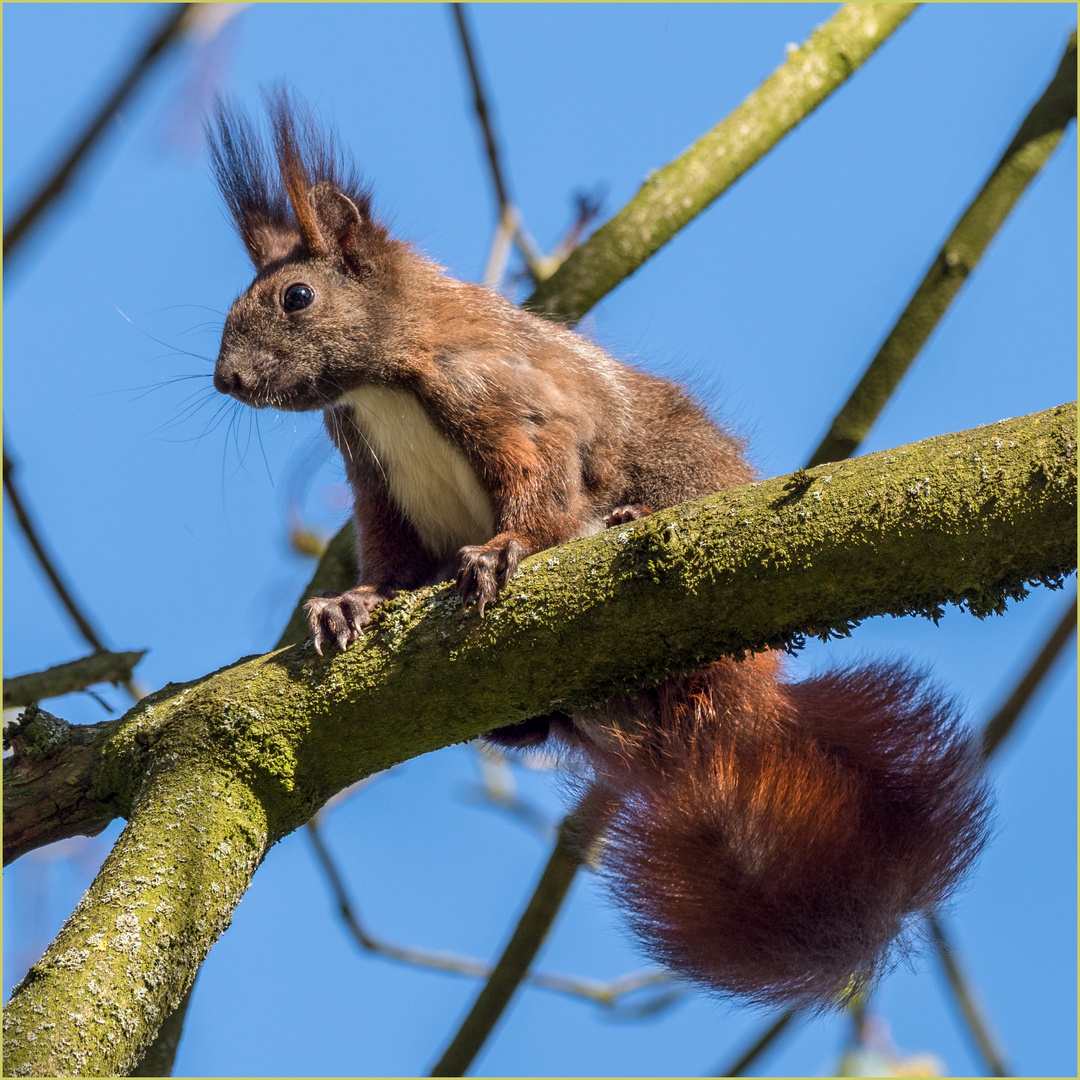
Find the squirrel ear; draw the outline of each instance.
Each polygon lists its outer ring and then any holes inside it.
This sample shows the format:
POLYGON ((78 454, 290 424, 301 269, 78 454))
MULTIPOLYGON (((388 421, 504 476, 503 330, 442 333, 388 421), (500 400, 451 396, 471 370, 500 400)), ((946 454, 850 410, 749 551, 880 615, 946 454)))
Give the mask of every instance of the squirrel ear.
POLYGON ((324 182, 314 186, 308 193, 308 201, 318 229, 324 251, 340 256, 354 272, 367 268, 367 261, 363 253, 363 240, 367 223, 356 203, 332 184, 324 182))
POLYGON ((282 227, 269 222, 253 222, 245 225, 242 235, 245 246, 256 270, 261 270, 270 263, 287 257, 295 249, 299 238, 294 230, 282 227))

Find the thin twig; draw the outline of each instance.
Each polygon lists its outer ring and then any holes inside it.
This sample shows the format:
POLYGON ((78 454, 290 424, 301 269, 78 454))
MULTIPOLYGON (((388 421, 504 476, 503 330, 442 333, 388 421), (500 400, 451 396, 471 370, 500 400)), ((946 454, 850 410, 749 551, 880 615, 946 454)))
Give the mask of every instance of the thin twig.
POLYGON ((996 752, 1013 729, 1021 713, 1053 665, 1061 651, 1076 631, 1077 621, 1077 598, 1075 593, 1058 623, 1005 702, 983 728, 982 737, 982 750, 984 757, 989 758, 996 752))
POLYGON ((730 1065, 714 1074, 723 1077, 742 1076, 775 1042, 796 1018, 796 1009, 787 1009, 779 1014, 753 1043, 730 1065))
MULTIPOLYGON (((335 862, 322 837, 318 814, 307 823, 308 835, 335 899, 341 917, 357 944, 366 951, 409 965, 464 976, 486 978, 491 976, 495 966, 482 960, 448 951, 398 945, 372 935, 362 923, 335 862)), ((542 972, 529 973, 525 980, 533 985, 577 998, 583 998, 609 1008, 616 1006, 621 998, 646 988, 673 981, 671 975, 663 969, 649 968, 606 981, 542 972)))
POLYGON ((936 946, 945 976, 962 1013, 970 1034, 988 1070, 987 1075, 1003 1077, 1012 1075, 1005 1063, 1003 1054, 993 1033, 984 1008, 977 994, 960 969, 953 950, 936 916, 932 915, 927 918, 927 925, 936 946))
POLYGON ((1057 146, 1068 123, 1076 116, 1077 69, 1076 34, 1074 30, 1054 77, 1027 116, 987 180, 935 256, 931 266, 844 406, 836 415, 826 436, 811 456, 808 467, 850 456, 867 434, 892 393, 924 345, 1012 209, 1057 146))
POLYGON ((17 708, 39 701, 86 689, 101 682, 120 683, 130 680, 133 669, 144 655, 145 651, 117 653, 99 650, 85 657, 38 672, 3 679, 3 709, 17 708))
MULTIPOLYGON (((61 602, 68 612, 83 638, 98 652, 108 651, 87 617, 75 601, 69 588, 59 573, 54 560, 46 550, 38 530, 30 518, 14 480, 15 466, 5 446, 3 452, 3 484, 7 503, 11 508, 35 556, 61 602)), ((130 676, 120 681, 134 701, 138 701, 146 692, 130 676)))
POLYGON ((480 75, 476 52, 467 20, 464 3, 449 3, 469 76, 473 97, 474 108, 482 133, 498 210, 498 224, 485 276, 485 286, 495 288, 501 282, 509 252, 509 240, 514 240, 535 279, 543 272, 543 257, 535 243, 521 224, 519 212, 510 197, 486 94, 480 75))
POLYGON ((581 835, 573 815, 568 815, 560 828, 558 838, 540 880, 503 953, 464 1021, 430 1074, 437 1077, 463 1077, 510 1002, 547 935, 581 863, 581 835))
POLYGON ((70 589, 57 570, 54 559, 47 553, 36 527, 29 516, 14 480, 15 466, 5 447, 3 453, 3 485, 7 500, 34 554, 60 600, 83 637, 96 651, 105 651, 105 647, 99 635, 74 599, 70 589))
POLYGON ((473 93, 474 107, 483 134, 492 182, 494 187, 500 215, 505 215, 511 204, 502 168, 500 154, 491 119, 486 97, 481 80, 465 12, 466 4, 452 2, 449 6, 452 12, 469 75, 473 93))
POLYGON ((185 3, 172 6, 154 34, 143 48, 62 161, 40 187, 3 235, 3 250, 5 261, 16 249, 28 231, 69 185, 76 171, 100 138, 110 120, 135 90, 154 63, 184 31, 189 11, 199 5, 185 3))
POLYGON ((516 216, 511 207, 506 207, 500 214, 484 273, 483 283, 485 287, 497 291, 502 286, 516 230, 516 216))

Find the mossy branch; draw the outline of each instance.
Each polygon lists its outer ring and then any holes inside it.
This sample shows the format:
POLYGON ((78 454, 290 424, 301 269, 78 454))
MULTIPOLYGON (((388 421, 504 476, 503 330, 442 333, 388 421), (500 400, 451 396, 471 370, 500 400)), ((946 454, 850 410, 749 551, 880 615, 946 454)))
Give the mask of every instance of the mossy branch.
POLYGON ((863 440, 890 397, 1024 191, 1040 171, 1060 141, 1069 122, 1077 116, 1077 43, 1074 29, 1053 79, 1034 105, 986 181, 935 256, 930 268, 810 459, 811 466, 849 456, 863 440))
POLYGON ((668 165, 650 175, 630 202, 567 257, 558 269, 539 284, 525 306, 539 313, 574 322, 637 269, 662 246, 742 176, 778 142, 844 83, 919 5, 911 3, 848 3, 814 32, 801 47, 791 50, 786 61, 727 117, 668 165))
MULTIPOLYGON (((461 606, 450 585, 408 593, 382 608, 365 640, 340 657, 321 657, 302 645, 243 660, 193 683, 168 686, 141 701, 94 742, 91 771, 96 797, 130 822, 71 920, 14 993, 4 1016, 7 1075, 117 1075, 131 1069, 164 1016, 175 1008, 271 843, 302 824, 332 795, 360 777, 516 719, 602 700, 616 691, 747 648, 797 645, 804 634, 844 634, 860 619, 878 613, 936 615, 947 601, 981 614, 999 610, 1034 580, 1056 585, 1076 564, 1076 408, 1068 406, 720 493, 530 558, 483 619, 461 606)), ((18 755, 4 763, 6 776, 24 764, 18 755)))

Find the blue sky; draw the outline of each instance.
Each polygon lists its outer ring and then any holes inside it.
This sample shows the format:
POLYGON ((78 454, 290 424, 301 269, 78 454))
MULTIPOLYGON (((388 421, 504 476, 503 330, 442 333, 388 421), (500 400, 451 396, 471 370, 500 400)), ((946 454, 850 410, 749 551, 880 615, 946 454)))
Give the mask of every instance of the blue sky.
MULTIPOLYGON (((215 399, 209 377, 224 313, 251 273, 208 178, 198 114, 216 88, 255 106, 261 89, 285 81, 334 124, 374 187, 377 209, 397 230, 462 278, 480 278, 494 226, 494 204, 450 17, 443 5, 270 5, 248 6, 209 44, 188 43, 165 61, 115 123, 73 191, 30 239, 5 276, 4 425, 23 488, 51 546, 111 646, 150 649, 138 676, 152 686, 195 677, 271 646, 313 568, 287 547, 289 506, 329 534, 347 515, 342 473, 315 416, 257 414, 215 399)), ((587 319, 582 328, 623 359, 687 382, 743 435, 763 476, 790 472, 805 460, 962 209, 1055 69, 1076 12, 1072 4, 966 4, 923 7, 842 89, 587 319)), ((483 5, 470 10, 512 189, 530 231, 547 250, 569 224, 573 191, 605 189, 605 217, 629 199, 642 180, 723 117, 835 8, 830 5, 483 5)), ((274 848, 198 979, 176 1075, 412 1075, 429 1069, 471 1001, 475 984, 358 954, 341 927, 303 832, 274 848)), ((1071 647, 992 769, 999 798, 994 839, 946 921, 1019 1075, 1063 1075, 1075 1072, 1075 664, 1071 647)), ((1075 397, 1075 127, 1010 218, 873 430, 866 451, 1048 408, 1075 397)), ((459 746, 404 765, 328 811, 326 833, 370 930, 394 941, 495 956, 546 858, 547 840, 472 798, 479 775, 476 752, 459 746)), ((9 214, 61 152, 127 57, 164 12, 149 5, 9 4, 4 7, 4 191, 9 214)), ((480 1075, 695 1075, 717 1070, 761 1027, 762 1014, 698 995, 644 1023, 616 1024, 585 1003, 526 988, 475 1066, 480 1075)), ((855 658, 902 656, 932 671, 980 724, 1009 690, 1063 609, 1068 595, 1044 590, 984 623, 952 610, 942 622, 870 619, 848 641, 809 646, 792 666, 800 672, 855 658)), ((33 854, 5 871, 5 996, 69 914, 120 825, 99 838, 33 854)), ((6 515, 4 674, 36 670, 85 653, 6 515)), ((931 956, 888 978, 874 1002, 902 1053, 935 1053, 952 1075, 980 1073, 931 956)), ((539 961, 543 969, 609 979, 643 963, 595 881, 580 879, 539 961)), ((806 1021, 763 1064, 769 1075, 830 1074, 847 1031, 840 1017, 806 1021)), ((553 776, 518 769, 519 790, 555 820, 564 802, 553 776)), ((73 722, 105 716, 86 695, 48 706, 73 722)))

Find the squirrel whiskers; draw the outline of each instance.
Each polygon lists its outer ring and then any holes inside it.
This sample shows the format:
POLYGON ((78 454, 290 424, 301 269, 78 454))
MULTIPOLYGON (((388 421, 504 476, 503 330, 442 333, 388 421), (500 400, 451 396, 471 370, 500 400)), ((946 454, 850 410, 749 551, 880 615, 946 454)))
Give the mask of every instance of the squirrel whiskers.
MULTIPOLYGON (((571 331, 524 311, 485 289, 449 277, 372 218, 370 197, 316 123, 281 96, 271 102, 272 147, 245 118, 221 109, 210 138, 219 188, 258 273, 226 317, 214 386, 254 407, 322 411, 353 492, 361 580, 352 590, 307 601, 314 647, 347 649, 380 604, 398 591, 449 579, 481 613, 529 554, 752 479, 738 439, 723 431, 681 387, 624 365, 571 331)), ((550 738, 579 752, 590 766, 592 789, 579 808, 588 829, 605 831, 601 869, 648 951, 692 979, 760 1001, 832 1006, 887 965, 914 920, 948 898, 985 841, 989 800, 976 752, 948 703, 903 667, 878 665, 787 683, 778 653, 725 661, 593 708, 553 714, 491 731, 487 738, 505 746, 533 746, 550 738)))

